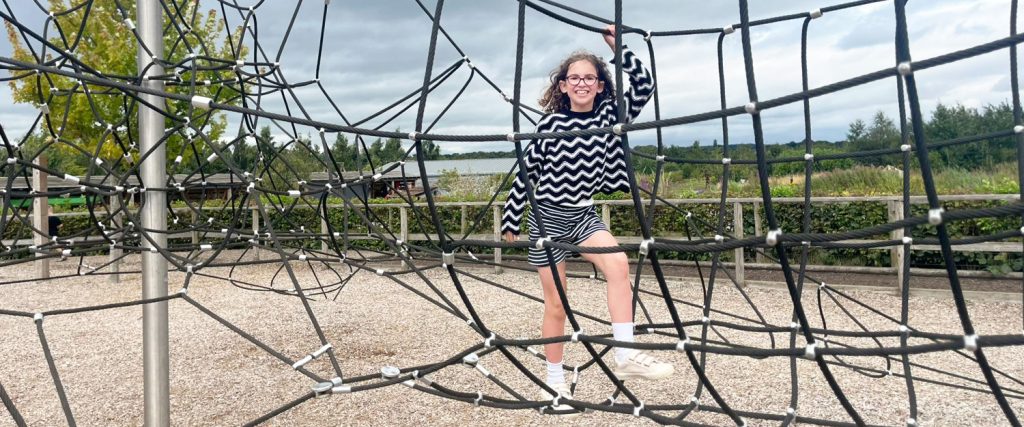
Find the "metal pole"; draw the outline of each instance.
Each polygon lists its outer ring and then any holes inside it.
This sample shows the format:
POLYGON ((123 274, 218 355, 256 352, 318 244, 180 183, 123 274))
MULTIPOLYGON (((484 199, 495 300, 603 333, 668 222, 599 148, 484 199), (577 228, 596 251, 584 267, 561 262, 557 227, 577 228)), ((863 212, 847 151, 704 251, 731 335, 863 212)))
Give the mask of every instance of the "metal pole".
MULTIPOLYGON (((167 301, 143 305, 144 424, 151 427, 169 426, 169 366, 167 301)), ((141 164, 141 175, 144 188, 160 188, 165 186, 166 174, 166 150, 163 145, 157 146, 164 133, 164 119, 158 112, 139 103, 139 145, 142 153, 151 152, 141 164)), ((162 75, 165 71, 155 60, 163 56, 162 29, 162 16, 159 0, 137 0, 137 17, 140 40, 154 57, 140 46, 136 57, 140 76, 162 75)), ((151 252, 150 247, 166 247, 166 233, 152 232, 147 239, 142 239, 143 298, 147 299, 167 296, 167 262, 160 253, 151 252)), ((148 191, 144 193, 143 206, 140 213, 142 225, 147 230, 167 230, 166 195, 163 191, 148 191)), ((147 80, 144 76, 140 84, 145 88, 163 91, 164 85, 158 80, 147 80)), ((143 100, 155 106, 165 106, 165 100, 159 96, 138 94, 143 100)))

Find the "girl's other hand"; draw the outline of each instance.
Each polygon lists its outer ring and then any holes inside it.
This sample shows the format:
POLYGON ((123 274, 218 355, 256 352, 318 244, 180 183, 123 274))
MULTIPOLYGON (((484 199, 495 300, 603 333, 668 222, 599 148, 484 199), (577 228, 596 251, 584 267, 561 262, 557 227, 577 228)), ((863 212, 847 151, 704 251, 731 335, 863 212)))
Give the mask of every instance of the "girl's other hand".
POLYGON ((504 234, 504 240, 507 242, 514 242, 518 240, 518 235, 515 234, 507 230, 504 234))
POLYGON ((605 31, 606 31, 603 35, 604 40, 608 45, 610 49, 615 50, 615 25, 610 24, 606 26, 605 31))

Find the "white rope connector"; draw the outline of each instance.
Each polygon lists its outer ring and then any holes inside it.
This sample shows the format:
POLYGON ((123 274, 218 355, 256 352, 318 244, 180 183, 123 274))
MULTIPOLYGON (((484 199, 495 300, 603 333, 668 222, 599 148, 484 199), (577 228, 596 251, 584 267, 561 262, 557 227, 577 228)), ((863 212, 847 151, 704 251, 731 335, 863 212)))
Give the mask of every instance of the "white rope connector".
POLYGON ((371 178, 372 181, 377 181, 381 179, 383 175, 381 174, 383 173, 375 173, 371 178))
POLYGON ((979 337, 976 333, 972 335, 964 335, 964 349, 972 352, 977 351, 978 347, 978 343, 977 342, 979 337))
POLYGON ((463 364, 464 364, 471 367, 476 366, 480 359, 478 354, 476 353, 471 353, 463 357, 463 364))
POLYGON ((42 321, 44 316, 43 313, 39 312, 34 314, 33 319, 35 322, 39 322, 42 321))
POLYGON ((940 207, 941 208, 937 208, 929 209, 928 220, 930 224, 935 225, 940 225, 943 221, 943 217, 944 209, 940 207))
POLYGON ((811 161, 814 159, 814 155, 811 153, 805 153, 803 157, 805 161, 811 161))
POLYGON ((759 113, 757 105, 757 103, 752 101, 746 104, 744 108, 748 114, 753 114, 751 115, 757 114, 759 113))
POLYGON ((905 152, 909 152, 911 149, 912 148, 911 145, 907 144, 902 144, 900 147, 901 151, 905 152))
POLYGON ((455 257, 454 252, 449 252, 451 253, 442 253, 442 265, 445 267, 452 265, 454 265, 455 261, 455 257))
POLYGON ((715 234, 717 235, 714 236, 714 240, 719 243, 723 242, 724 240, 724 236, 715 234))
POLYGON ((351 386, 347 385, 343 385, 341 386, 333 387, 332 389, 332 393, 350 393, 351 391, 351 386))
POLYGON ((690 341, 689 337, 686 337, 682 340, 678 341, 676 346, 676 350, 680 352, 685 352, 687 351, 686 347, 690 344, 691 341, 690 341))
POLYGON ((641 242, 638 250, 639 254, 645 256, 649 254, 650 250, 650 246, 655 242, 655 238, 647 239, 641 242))
POLYGON ((640 412, 644 409, 644 402, 642 401, 641 400, 639 405, 634 407, 633 414, 636 418, 640 416, 640 412))
POLYGON ((479 364, 475 366, 475 369, 481 373, 484 377, 490 377, 491 373, 485 368, 481 365, 479 364))
POLYGON ((666 156, 664 155, 660 155, 656 156, 656 161, 660 163, 665 162, 666 158, 666 156))
POLYGON ((1019 134, 1023 132, 1024 132, 1024 125, 1015 125, 1013 129, 1014 133, 1019 134))
POLYGON ((731 158, 722 158, 721 162, 722 162, 723 165, 727 165, 731 164, 731 158))
POLYGON ((905 76, 909 75, 913 73, 912 67, 910 61, 906 62, 901 62, 897 67, 898 72, 901 76, 905 76))
POLYGON ((735 28, 731 25, 730 25, 722 28, 722 32, 727 35, 730 34, 732 34, 735 30, 735 28))
POLYGON ((774 245, 778 244, 779 239, 782 235, 782 229, 772 229, 774 230, 769 230, 766 236, 766 243, 770 245, 774 245))
POLYGON ((786 411, 787 415, 795 415, 796 411, 796 409, 792 407, 788 407, 786 411))
POLYGON ((477 393, 477 397, 473 402, 475 406, 479 406, 480 402, 483 398, 483 397, 482 393, 478 391, 477 393))
POLYGON ((212 244, 201 244, 200 247, 201 250, 212 250, 212 244))
POLYGON ((544 242, 547 241, 551 241, 551 239, 547 237, 541 237, 536 241, 535 246, 536 249, 540 250, 544 248, 544 242))
POLYGON ((575 330, 571 336, 571 342, 576 343, 578 343, 582 330, 575 330))
POLYGON ((174 161, 175 164, 179 164, 182 163, 183 159, 184 158, 180 155, 177 155, 174 161))
POLYGON ((408 137, 408 139, 412 141, 416 141, 418 136, 418 133, 416 132, 409 132, 408 137))
POLYGON ((300 191, 296 190, 289 190, 288 193, 288 195, 294 197, 298 197, 301 195, 300 191))
POLYGON ((129 29, 130 30, 135 30, 136 28, 135 24, 134 23, 131 18, 126 18, 123 22, 129 29))
MULTIPOLYGON (((72 251, 70 250, 72 249, 63 249, 61 253, 62 256, 65 257, 70 256, 72 251)), ((55 241, 56 240, 56 236, 54 236, 55 241)))
POLYGON ((298 260, 301 261, 306 261, 308 257, 304 254, 300 254, 298 257, 298 260))
POLYGON ((196 108, 207 110, 211 108, 212 99, 204 96, 194 95, 191 99, 191 104, 196 108))
POLYGON ((908 418, 906 421, 906 423, 907 427, 913 427, 917 426, 917 422, 916 419, 912 418, 908 418))
POLYGON ((816 355, 816 343, 810 343, 805 347, 804 358, 811 359, 815 359, 816 355))
POLYGON ((211 153, 207 158, 207 162, 210 163, 211 163, 217 159, 218 157, 217 153, 211 153))
POLYGON ((71 183, 78 184, 80 180, 80 178, 79 177, 68 174, 64 174, 63 179, 64 180, 71 183))
POLYGON ((383 379, 393 379, 398 377, 401 373, 400 369, 394 366, 383 366, 380 370, 383 379))
POLYGON ((377 269, 375 272, 376 274, 380 276, 384 276, 385 274, 385 270, 381 269, 377 269))
POLYGON ((484 344, 485 348, 489 348, 493 346, 492 342, 496 337, 496 335, 492 332, 489 337, 484 340, 484 344))
POLYGON ((908 236, 904 236, 902 239, 902 243, 906 245, 912 244, 914 239, 908 236))
POLYGON ((17 163, 17 159, 12 157, 13 158, 7 158, 6 163, 10 165, 13 165, 17 163))
POLYGON ((513 132, 511 133, 506 134, 506 140, 509 142, 515 142, 516 140, 516 133, 513 132))
POLYGON ((50 110, 48 104, 45 103, 40 106, 40 111, 44 114, 49 114, 50 112, 50 110))
POLYGON ((615 124, 612 128, 614 134, 617 135, 622 135, 624 132, 623 128, 621 123, 619 124, 615 124))
POLYGON ((816 9, 809 12, 809 15, 811 19, 815 19, 820 18, 823 14, 823 13, 820 8, 816 9))
POLYGON ((898 327, 898 329, 901 334, 905 334, 909 333, 909 328, 908 326, 904 324, 900 324, 898 327))
POLYGON ((700 400, 697 396, 693 395, 692 394, 690 401, 692 402, 694 406, 694 410, 695 410, 699 409, 700 405, 700 400))
POLYGON ((791 322, 790 325, 790 329, 794 331, 798 331, 800 328, 800 327, 799 323, 795 322, 791 322))
POLYGON ((332 345, 329 343, 327 343, 306 357, 311 357, 311 359, 313 359, 317 358, 332 348, 332 345))

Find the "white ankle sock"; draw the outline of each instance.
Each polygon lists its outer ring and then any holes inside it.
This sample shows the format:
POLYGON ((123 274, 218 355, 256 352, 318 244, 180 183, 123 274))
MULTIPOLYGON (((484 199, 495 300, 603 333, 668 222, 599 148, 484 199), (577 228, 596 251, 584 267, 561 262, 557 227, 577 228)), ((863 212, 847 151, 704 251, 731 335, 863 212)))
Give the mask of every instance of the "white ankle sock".
POLYGON ((562 362, 555 363, 547 362, 547 383, 552 385, 557 384, 563 384, 566 382, 564 374, 563 366, 562 362))
MULTIPOLYGON (((630 342, 634 342, 634 323, 630 322, 628 323, 612 323, 613 337, 616 341, 630 342)), ((615 358, 618 363, 622 363, 624 361, 633 353, 634 349, 615 347, 615 358)))

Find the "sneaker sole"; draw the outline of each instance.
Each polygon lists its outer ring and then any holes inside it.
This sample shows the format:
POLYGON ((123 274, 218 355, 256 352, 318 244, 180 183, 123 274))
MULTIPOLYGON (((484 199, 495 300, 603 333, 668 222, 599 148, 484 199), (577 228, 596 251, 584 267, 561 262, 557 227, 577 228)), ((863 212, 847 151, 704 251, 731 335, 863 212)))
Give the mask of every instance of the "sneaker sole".
POLYGON ((621 380, 632 379, 659 380, 669 378, 675 371, 670 371, 662 374, 653 375, 651 374, 624 373, 614 372, 617 377, 621 380))

